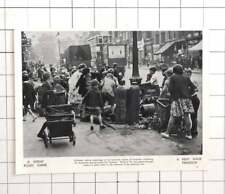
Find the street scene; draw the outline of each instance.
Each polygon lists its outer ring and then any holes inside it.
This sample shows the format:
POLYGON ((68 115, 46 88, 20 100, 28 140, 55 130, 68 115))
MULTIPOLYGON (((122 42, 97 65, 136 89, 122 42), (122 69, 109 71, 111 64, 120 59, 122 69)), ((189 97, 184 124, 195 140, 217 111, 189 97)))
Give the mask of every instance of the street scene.
POLYGON ((202 31, 92 31, 78 32, 74 31, 62 32, 44 31, 36 32, 28 31, 21 33, 22 60, 23 102, 23 143, 24 157, 61 157, 84 156, 121 156, 144 155, 197 155, 202 154, 202 65, 202 31))

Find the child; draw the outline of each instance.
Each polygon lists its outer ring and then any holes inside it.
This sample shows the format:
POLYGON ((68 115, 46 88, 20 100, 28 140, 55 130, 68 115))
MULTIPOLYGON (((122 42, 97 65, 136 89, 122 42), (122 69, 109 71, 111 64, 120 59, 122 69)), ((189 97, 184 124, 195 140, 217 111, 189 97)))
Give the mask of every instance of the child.
POLYGON ((162 137, 169 138, 172 131, 175 123, 177 119, 183 120, 184 122, 185 127, 186 131, 186 135, 185 137, 190 140, 192 139, 191 129, 192 127, 191 114, 195 112, 194 111, 193 105, 191 99, 190 90, 191 88, 195 88, 194 84, 190 81, 190 79, 184 76, 183 73, 183 68, 181 65, 177 65, 173 67, 173 74, 170 78, 169 83, 168 89, 169 88, 171 103, 171 107, 170 116, 167 128, 167 130, 165 133, 161 133, 162 137))
POLYGON ((191 68, 187 68, 186 71, 185 69, 186 75, 194 85, 196 87, 190 88, 191 98, 191 100, 193 105, 194 111, 195 112, 191 114, 192 126, 191 132, 193 137, 196 137, 198 134, 197 125, 198 127, 198 111, 200 104, 200 100, 197 94, 198 90, 198 89, 195 83, 191 81, 192 72, 191 68))
POLYGON ((158 85, 158 82, 156 74, 155 74, 157 70, 157 68, 153 66, 154 67, 150 67, 149 70, 149 74, 148 72, 146 82, 149 82, 153 85, 158 85))
POLYGON ((101 111, 103 107, 103 102, 102 95, 99 89, 99 82, 96 80, 92 80, 91 83, 91 89, 87 92, 85 96, 84 95, 83 104, 85 105, 85 109, 88 114, 90 114, 91 130, 94 130, 93 123, 94 116, 98 116, 99 121, 100 125, 100 129, 103 129, 104 127, 102 120, 101 111))
POLYGON ((25 70, 23 73, 22 80, 23 78, 23 105, 24 109, 23 116, 23 121, 26 121, 27 113, 28 113, 32 116, 33 120, 34 123, 37 118, 37 116, 33 113, 35 100, 36 100, 36 93, 34 89, 33 84, 30 82, 28 74, 25 70))

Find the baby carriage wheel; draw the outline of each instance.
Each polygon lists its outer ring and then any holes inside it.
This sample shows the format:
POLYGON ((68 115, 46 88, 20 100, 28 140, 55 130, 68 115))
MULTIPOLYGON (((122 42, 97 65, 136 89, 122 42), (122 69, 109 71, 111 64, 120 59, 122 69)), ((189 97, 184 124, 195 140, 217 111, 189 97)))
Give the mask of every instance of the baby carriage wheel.
POLYGON ((73 131, 70 139, 73 144, 74 147, 76 143, 76 138, 74 133, 73 131))
POLYGON ((74 136, 73 138, 73 146, 75 146, 76 142, 76 140, 74 136))
POLYGON ((46 133, 44 131, 43 136, 43 140, 46 148, 48 148, 48 138, 46 133))
POLYGON ((69 142, 72 142, 74 146, 76 143, 76 138, 74 134, 74 133, 73 131, 70 137, 69 135, 69 142))
POLYGON ((49 137, 49 143, 52 144, 52 139, 53 138, 49 137))

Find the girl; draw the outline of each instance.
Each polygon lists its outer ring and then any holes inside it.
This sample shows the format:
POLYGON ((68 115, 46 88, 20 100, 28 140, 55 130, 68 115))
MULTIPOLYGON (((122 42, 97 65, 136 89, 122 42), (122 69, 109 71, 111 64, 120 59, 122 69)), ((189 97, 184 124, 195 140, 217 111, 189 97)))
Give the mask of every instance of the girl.
POLYGON ((85 110, 89 115, 90 113, 90 119, 91 125, 90 129, 93 130, 94 130, 93 124, 94 118, 94 116, 98 116, 99 121, 100 125, 100 129, 103 129, 104 127, 102 120, 101 112, 103 108, 103 102, 102 95, 99 89, 99 82, 96 80, 92 80, 91 83, 91 89, 87 92, 85 96, 84 95, 83 103, 85 106, 85 110))
POLYGON ((190 88, 195 88, 195 87, 188 77, 183 76, 183 68, 181 65, 177 65, 173 67, 173 73, 174 73, 170 78, 169 85, 169 89, 171 102, 171 106, 170 117, 167 129, 167 132, 163 133, 162 134, 163 137, 169 137, 173 127, 176 119, 183 119, 186 131, 186 138, 188 139, 192 139, 191 130, 192 127, 191 114, 194 113, 194 110, 191 99, 190 88))

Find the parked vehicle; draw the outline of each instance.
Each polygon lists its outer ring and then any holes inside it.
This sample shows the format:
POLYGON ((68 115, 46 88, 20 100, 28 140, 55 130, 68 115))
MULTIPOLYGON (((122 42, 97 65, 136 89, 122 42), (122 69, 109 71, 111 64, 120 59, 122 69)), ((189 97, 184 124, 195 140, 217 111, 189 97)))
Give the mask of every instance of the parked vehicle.
POLYGON ((79 64, 84 63, 89 67, 91 66, 91 60, 92 58, 90 45, 70 45, 65 51, 62 57, 63 57, 63 60, 67 68, 70 69, 74 66, 78 66, 79 64))

